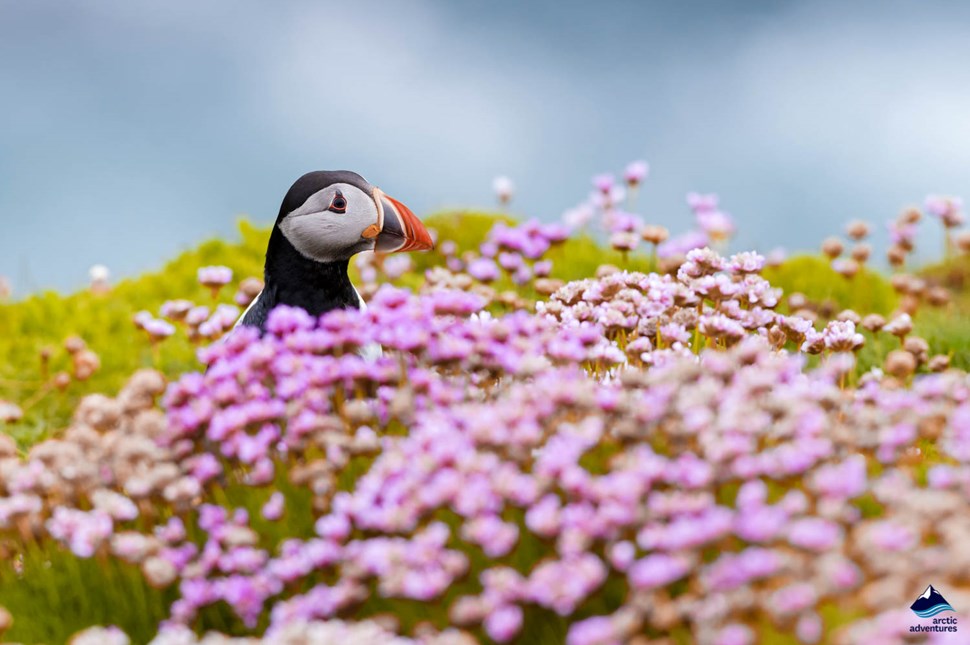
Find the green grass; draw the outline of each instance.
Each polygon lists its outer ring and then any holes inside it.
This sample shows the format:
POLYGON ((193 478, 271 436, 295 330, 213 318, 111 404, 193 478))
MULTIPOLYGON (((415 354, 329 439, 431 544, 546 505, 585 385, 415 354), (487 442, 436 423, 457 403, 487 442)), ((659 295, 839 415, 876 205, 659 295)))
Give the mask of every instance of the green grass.
POLYGON ((4 642, 45 643, 64 643, 73 633, 94 625, 114 625, 122 629, 137 643, 147 643, 154 635, 160 621, 167 618, 168 608, 177 597, 176 589, 156 590, 147 584, 139 568, 114 558, 78 558, 65 549, 34 547, 24 557, 22 575, 18 575, 8 566, 0 566, 0 602, 15 618, 11 629, 3 634, 4 642))
POLYGON ((954 303, 944 310, 931 310, 921 311, 915 319, 914 333, 926 339, 930 347, 930 354, 942 354, 949 355, 951 359, 951 366, 970 371, 970 313, 965 306, 954 303))
MULTIPOLYGON (((780 267, 767 269, 763 274, 775 286, 784 289, 786 295, 800 291, 815 303, 829 301, 837 305, 836 310, 851 309, 864 316, 869 313, 891 314, 899 302, 888 278, 871 270, 863 270, 850 280, 836 273, 825 258, 816 256, 797 256, 788 260, 780 267)), ((926 339, 930 347, 930 355, 943 354, 951 356, 951 366, 966 370, 970 368, 970 279, 970 258, 958 257, 944 263, 936 264, 919 271, 920 275, 935 283, 947 283, 954 297, 953 302, 940 309, 924 304, 914 318, 914 334, 926 339)), ((887 353, 901 346, 896 339, 885 334, 873 335, 865 331, 866 344, 858 354, 858 371, 862 373, 874 366, 881 366, 887 353)))
POLYGON ((844 277, 832 269, 828 260, 819 256, 798 255, 786 260, 780 267, 768 267, 763 274, 772 285, 783 289, 786 296, 797 292, 805 295, 813 302, 821 303, 827 301, 837 304, 838 310, 851 309, 862 315, 870 313, 888 314, 896 307, 897 299, 890 283, 881 275, 869 269, 864 269, 851 278, 844 277))
POLYGON ((227 265, 234 270, 234 283, 220 293, 220 302, 230 302, 239 281, 245 277, 261 275, 267 232, 241 221, 240 240, 232 243, 215 240, 206 242, 174 259, 159 270, 119 282, 109 294, 99 295, 86 290, 68 295, 45 292, 15 303, 0 305, 0 398, 23 404, 36 393, 45 379, 39 358, 42 348, 52 348, 54 352, 50 365, 51 372, 69 368, 68 356, 63 349, 63 340, 72 335, 80 335, 101 358, 101 369, 86 382, 73 382, 65 394, 51 393, 27 410, 23 420, 7 429, 20 444, 28 445, 65 427, 79 398, 91 392, 116 393, 131 373, 139 368, 153 366, 171 377, 198 367, 194 348, 180 333, 164 342, 155 357, 145 334, 134 327, 131 317, 139 310, 147 310, 156 315, 161 304, 168 299, 187 298, 201 304, 214 305, 211 293, 196 282, 198 267, 215 264, 227 265))

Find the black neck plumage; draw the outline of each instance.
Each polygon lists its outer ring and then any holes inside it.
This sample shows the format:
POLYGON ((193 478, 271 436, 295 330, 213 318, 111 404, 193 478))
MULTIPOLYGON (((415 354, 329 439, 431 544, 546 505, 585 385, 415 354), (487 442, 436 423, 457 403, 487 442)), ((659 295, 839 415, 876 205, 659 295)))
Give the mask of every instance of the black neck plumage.
POLYGON ((302 308, 315 317, 334 309, 359 307, 359 298, 348 276, 349 260, 337 260, 330 262, 318 262, 307 258, 298 252, 280 231, 279 227, 274 227, 267 253, 265 269, 265 293, 270 299, 271 306, 283 304, 302 308))

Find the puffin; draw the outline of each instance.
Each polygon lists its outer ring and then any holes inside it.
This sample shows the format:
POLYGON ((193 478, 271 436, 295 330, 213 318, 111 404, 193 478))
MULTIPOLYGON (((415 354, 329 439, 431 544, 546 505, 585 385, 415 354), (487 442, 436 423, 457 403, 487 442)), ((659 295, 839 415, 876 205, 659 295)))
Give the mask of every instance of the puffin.
POLYGON ((339 308, 365 308, 364 302, 348 276, 349 260, 363 250, 384 253, 430 250, 433 246, 432 236, 410 209, 351 170, 309 172, 296 180, 285 195, 267 246, 264 271, 264 287, 235 325, 254 327, 264 331, 269 312, 278 305, 300 307, 315 317, 339 308))

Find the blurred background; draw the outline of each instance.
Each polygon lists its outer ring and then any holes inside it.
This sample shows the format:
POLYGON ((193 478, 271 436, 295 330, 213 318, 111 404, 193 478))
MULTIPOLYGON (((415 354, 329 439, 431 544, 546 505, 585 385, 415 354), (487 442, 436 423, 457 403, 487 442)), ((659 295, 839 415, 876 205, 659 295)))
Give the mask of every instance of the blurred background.
POLYGON ((517 186, 511 209, 520 216, 551 220, 587 197, 593 173, 619 171, 630 159, 645 158, 652 166, 637 208, 650 221, 683 231, 692 219, 683 199, 689 190, 717 192, 740 226, 733 248, 812 248, 851 217, 884 221, 929 193, 967 194, 970 179, 970 2, 781 2, 578 2, 551 0, 299 2, 90 0, 83 3, 0 0, 0 264, 18 296, 45 288, 72 289, 86 284, 89 266, 105 263, 116 277, 139 273, 212 235, 234 236, 240 214, 264 225, 273 221, 288 185, 306 170, 354 169, 422 214, 451 207, 493 207, 492 177, 507 174, 517 186))

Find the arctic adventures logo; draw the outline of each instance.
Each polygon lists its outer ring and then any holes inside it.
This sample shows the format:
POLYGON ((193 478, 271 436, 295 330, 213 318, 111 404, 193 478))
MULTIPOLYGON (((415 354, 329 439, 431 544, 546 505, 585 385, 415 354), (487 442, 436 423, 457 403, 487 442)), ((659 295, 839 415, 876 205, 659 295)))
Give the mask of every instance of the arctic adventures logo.
POLYGON ((910 608, 920 618, 932 618, 932 624, 910 625, 910 632, 957 632, 957 617, 937 617, 937 615, 946 612, 954 612, 955 610, 933 586, 929 585, 926 589, 915 601, 910 608))

